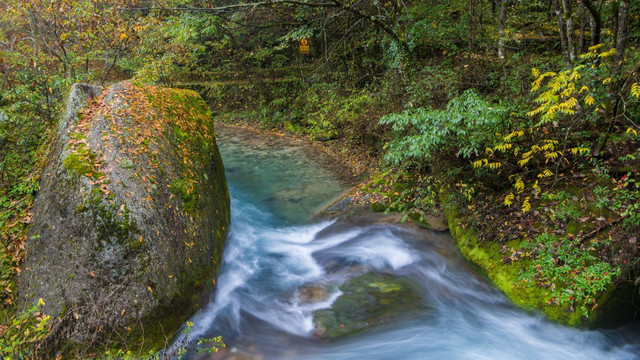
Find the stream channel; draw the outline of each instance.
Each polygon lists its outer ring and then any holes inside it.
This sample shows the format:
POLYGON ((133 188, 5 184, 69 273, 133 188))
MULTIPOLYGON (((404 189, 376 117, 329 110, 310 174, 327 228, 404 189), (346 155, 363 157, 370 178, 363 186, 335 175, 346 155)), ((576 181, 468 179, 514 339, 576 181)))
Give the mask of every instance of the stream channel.
POLYGON ((317 162, 319 155, 312 153, 302 144, 267 136, 220 128, 218 142, 224 162, 231 197, 232 223, 217 284, 217 292, 210 304, 190 319, 194 324, 188 335, 189 341, 221 335, 227 347, 214 354, 190 352, 182 358, 192 359, 537 359, 640 359, 640 327, 638 323, 615 330, 580 330, 551 323, 540 316, 515 308, 506 297, 486 282, 456 251, 454 241, 448 232, 436 232, 411 225, 381 220, 373 216, 347 222, 338 222, 314 216, 315 212, 350 187, 317 162), (341 293, 338 286, 354 276, 366 272, 390 274, 411 279, 418 287, 422 310, 405 316, 398 314, 396 319, 350 336, 333 340, 319 339, 312 318, 312 312, 329 306, 341 293), (326 296, 316 301, 303 301, 300 292, 311 284, 327 289, 326 296))

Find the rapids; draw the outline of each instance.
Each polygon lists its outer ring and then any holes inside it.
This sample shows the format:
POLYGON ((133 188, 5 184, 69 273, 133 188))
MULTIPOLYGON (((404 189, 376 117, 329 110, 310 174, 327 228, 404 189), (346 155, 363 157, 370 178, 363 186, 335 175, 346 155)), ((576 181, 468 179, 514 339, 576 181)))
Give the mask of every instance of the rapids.
POLYGON ((343 223, 312 216, 317 210, 349 187, 322 167, 298 145, 288 145, 281 142, 266 144, 249 136, 226 135, 219 138, 232 200, 232 222, 214 300, 190 320, 194 324, 188 335, 189 341, 221 335, 228 348, 216 354, 189 352, 182 358, 197 359, 561 359, 640 359, 640 326, 636 324, 614 330, 587 331, 561 326, 516 308, 458 255, 453 240, 448 234, 422 229, 412 225, 386 222, 372 216, 343 223), (337 286, 352 276, 366 271, 393 274, 410 278, 420 286, 425 304, 423 313, 335 341, 320 340, 314 336, 313 311, 328 307, 341 293, 337 286), (331 290, 327 299, 315 302, 301 302, 298 296, 301 288, 311 284, 319 284, 331 290))

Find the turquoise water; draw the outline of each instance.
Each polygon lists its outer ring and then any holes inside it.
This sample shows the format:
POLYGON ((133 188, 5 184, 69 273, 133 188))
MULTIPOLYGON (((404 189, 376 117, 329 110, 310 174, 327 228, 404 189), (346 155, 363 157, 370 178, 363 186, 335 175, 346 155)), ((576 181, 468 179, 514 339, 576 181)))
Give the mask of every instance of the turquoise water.
POLYGON ((640 329, 638 324, 615 330, 583 331, 550 323, 540 317, 514 308, 502 294, 486 283, 457 253, 450 235, 409 226, 386 223, 370 218, 344 223, 312 217, 322 205, 348 187, 317 164, 301 145, 287 145, 280 141, 257 141, 250 136, 232 135, 222 136, 219 143, 225 164, 232 202, 232 223, 215 298, 207 307, 193 317, 189 340, 222 335, 228 348, 216 354, 189 353, 185 358, 198 359, 545 359, 640 359, 640 329), (407 276, 419 284, 426 303, 424 313, 336 341, 316 339, 311 313, 315 310, 328 307, 340 294, 337 286, 350 277, 367 271, 407 276), (300 301, 299 292, 303 287, 318 284, 331 290, 326 299, 313 302, 300 301))

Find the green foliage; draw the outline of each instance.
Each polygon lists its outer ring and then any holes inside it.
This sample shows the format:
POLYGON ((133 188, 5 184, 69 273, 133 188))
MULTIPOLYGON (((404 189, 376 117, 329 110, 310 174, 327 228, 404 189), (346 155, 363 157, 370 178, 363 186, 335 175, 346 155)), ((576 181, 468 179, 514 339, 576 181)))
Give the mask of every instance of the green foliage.
POLYGON ((586 244, 582 242, 578 238, 551 234, 542 234, 536 237, 535 242, 525 243, 525 249, 533 254, 533 259, 528 268, 521 274, 520 279, 528 282, 533 281, 540 286, 550 287, 555 294, 548 302, 568 306, 573 310, 579 308, 584 316, 588 318, 591 310, 597 307, 596 299, 612 282, 614 276, 620 275, 620 268, 615 267, 608 262, 600 261, 597 256, 598 251, 603 247, 610 245, 610 241, 593 240, 586 244))
POLYGON ((505 110, 501 108, 492 106, 484 100, 473 90, 467 90, 459 97, 451 100, 445 110, 433 110, 422 108, 407 110, 402 113, 385 115, 380 121, 380 125, 391 125, 394 138, 388 145, 388 151, 385 158, 391 165, 420 165, 438 160, 438 156, 443 154, 452 153, 461 158, 468 159, 479 154, 489 144, 494 140, 495 134, 504 127, 505 110))
POLYGON ((44 304, 41 298, 38 303, 27 310, 11 317, 5 320, 8 327, 0 337, 0 356, 6 359, 25 359, 32 358, 34 354, 33 346, 46 337, 49 330, 49 323, 50 317, 39 312, 40 307, 44 304))
POLYGON ((173 85, 175 81, 175 75, 194 70, 199 63, 199 59, 207 54, 207 50, 220 45, 215 41, 218 37, 220 20, 217 16, 206 13, 197 13, 191 12, 166 14, 162 12, 153 12, 145 20, 141 33, 142 40, 136 50, 138 56, 130 66, 137 68, 136 78, 147 83, 160 83, 166 85, 173 85))
POLYGON ((640 227, 640 188, 638 182, 632 177, 632 173, 627 173, 619 179, 611 179, 605 175, 611 182, 609 186, 604 186, 598 185, 594 190, 594 194, 597 196, 596 201, 596 207, 603 209, 607 209, 617 214, 623 219, 622 224, 631 229, 640 227))
POLYGON ((375 207, 381 207, 380 211, 391 212, 405 212, 406 214, 402 221, 411 218, 420 222, 425 220, 424 216, 431 212, 436 212, 438 208, 438 189, 441 185, 436 177, 419 175, 405 171, 398 171, 394 169, 383 172, 373 177, 369 183, 365 186, 364 190, 370 193, 381 197, 382 203, 376 203, 372 204, 372 209, 375 207))

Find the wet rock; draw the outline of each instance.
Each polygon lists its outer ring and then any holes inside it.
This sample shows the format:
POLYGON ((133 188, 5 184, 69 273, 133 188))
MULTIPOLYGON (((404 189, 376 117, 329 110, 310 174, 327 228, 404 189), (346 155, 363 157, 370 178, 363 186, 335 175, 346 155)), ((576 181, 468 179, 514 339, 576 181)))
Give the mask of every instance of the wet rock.
POLYGON ((28 233, 26 260, 19 278, 19 299, 23 308, 29 307, 41 298, 46 302, 42 310, 56 321, 52 338, 64 344, 71 342, 82 348, 98 346, 100 342, 117 347, 126 343, 129 350, 143 343, 145 349, 160 347, 181 325, 183 320, 208 300, 220 262, 229 221, 229 199, 223 165, 214 139, 213 122, 206 104, 194 92, 136 85, 124 82, 105 90, 91 85, 74 85, 69 98, 66 112, 60 123, 50 162, 45 169, 35 203, 33 220, 28 233))
POLYGON ((410 215, 409 217, 418 225, 425 228, 437 231, 446 231, 449 229, 444 216, 424 215, 422 217, 418 216, 414 216, 410 215))
POLYGON ((321 285, 313 284, 315 285, 310 285, 305 287, 300 290, 298 298, 302 302, 310 303, 323 301, 329 298, 330 293, 321 285))
POLYGON ((330 309, 319 310, 314 312, 315 336, 333 339, 354 334, 373 327, 392 323, 424 312, 426 305, 421 293, 419 286, 407 278, 395 277, 391 275, 380 275, 372 273, 369 273, 355 277, 339 287, 343 293, 332 305, 330 309))
POLYGON ((243 350, 233 347, 235 348, 223 348, 207 358, 211 360, 261 360, 264 358, 262 354, 255 352, 255 349, 249 349, 250 351, 243 350))

